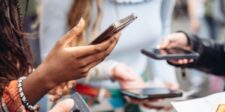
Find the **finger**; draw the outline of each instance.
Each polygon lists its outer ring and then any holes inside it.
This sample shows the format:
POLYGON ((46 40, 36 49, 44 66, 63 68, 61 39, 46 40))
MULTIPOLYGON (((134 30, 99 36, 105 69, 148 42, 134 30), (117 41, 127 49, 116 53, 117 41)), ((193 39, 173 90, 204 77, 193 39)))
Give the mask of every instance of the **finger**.
POLYGON ((107 55, 106 52, 102 52, 97 54, 95 54, 81 59, 84 61, 81 62, 81 66, 82 68, 86 67, 91 64, 96 62, 104 60, 104 59, 106 56, 107 55))
POLYGON ((72 41, 74 38, 75 37, 79 35, 84 29, 85 25, 85 22, 83 18, 81 18, 77 25, 74 27, 68 32, 66 34, 62 39, 62 42, 68 43, 72 41))
POLYGON ((63 91, 61 87, 56 90, 57 95, 62 96, 63 95, 63 91))
POLYGON ((169 62, 175 64, 179 64, 178 60, 169 60, 169 62))
POLYGON ((170 39, 168 38, 164 39, 160 44, 160 48, 167 48, 167 45, 168 47, 170 43, 170 39))
POLYGON ((71 89, 74 87, 75 87, 76 83, 75 79, 74 81, 69 81, 67 84, 68 88, 71 89))
POLYGON ((164 108, 163 106, 157 106, 146 103, 144 103, 143 106, 147 108, 153 109, 160 110, 164 108))
POLYGON ((66 84, 63 89, 63 95, 67 95, 71 90, 66 84))
POLYGON ((62 101, 57 104, 55 105, 57 106, 52 107, 54 108, 49 111, 50 112, 70 112, 73 107, 75 102, 74 101, 73 99, 69 99, 62 101))
POLYGON ((93 45, 84 46, 72 47, 71 46, 70 51, 74 53, 74 57, 75 56, 78 58, 80 58, 84 57, 98 53, 102 51, 104 51, 110 47, 111 43, 113 43, 118 40, 118 38, 119 34, 115 34, 114 36, 107 40, 99 44, 93 45))
POLYGON ((118 41, 114 41, 106 51, 103 51, 99 53, 92 55, 89 56, 82 59, 83 60, 85 61, 81 62, 82 64, 82 66, 83 68, 87 66, 91 65, 91 67, 92 67, 104 60, 104 59, 108 54, 109 56, 109 54, 115 46, 117 42, 118 41))
POLYGON ((187 63, 190 63, 195 62, 193 61, 195 60, 191 59, 187 61, 189 62, 187 63))
POLYGON ((107 51, 107 55, 109 55, 115 47, 119 40, 119 38, 120 34, 119 34, 114 37, 115 39, 115 41, 113 42, 110 43, 112 44, 108 47, 107 51))
POLYGON ((185 65, 186 64, 188 63, 188 59, 185 59, 183 60, 185 65))
POLYGON ((86 72, 86 76, 87 75, 90 69, 91 69, 103 61, 104 60, 100 60, 100 61, 95 62, 88 65, 87 66, 87 67, 83 68, 87 70, 83 70, 86 72))
POLYGON ((183 45, 180 45, 176 42, 170 41, 169 46, 168 44, 167 48, 175 48, 180 47, 178 48, 183 48, 183 45))

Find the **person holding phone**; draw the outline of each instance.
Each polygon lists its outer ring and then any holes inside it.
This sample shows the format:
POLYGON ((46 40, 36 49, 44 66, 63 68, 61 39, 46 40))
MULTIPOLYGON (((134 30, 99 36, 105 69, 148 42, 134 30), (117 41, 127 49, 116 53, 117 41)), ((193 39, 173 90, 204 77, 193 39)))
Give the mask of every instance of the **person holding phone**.
POLYGON ((94 45, 90 45, 75 47, 71 46, 72 40, 78 36, 83 30, 85 26, 85 23, 83 19, 81 19, 76 26, 72 28, 69 32, 62 36, 56 43, 44 61, 34 70, 32 66, 32 58, 30 49, 22 27, 23 27, 21 15, 19 7, 19 0, 0 0, 0 43, 1 41, 0 50, 0 96, 1 100, 0 105, 0 111, 7 112, 38 111, 39 105, 36 104, 42 97, 52 89, 63 82, 67 82, 71 80, 76 80, 85 77, 88 71, 102 61, 112 50, 115 46, 119 38, 119 34, 116 34, 106 41, 99 44, 94 45))
MULTIPOLYGON (((110 93, 111 97, 100 97, 100 94, 95 95, 94 99, 100 99, 102 100, 106 98, 111 99, 106 102, 101 103, 110 105, 111 110, 123 108, 125 103, 123 97, 120 93, 120 89, 141 86, 146 86, 141 76, 144 76, 147 81, 149 76, 146 76, 145 70, 148 62, 146 57, 139 53, 142 48, 147 48, 155 46, 155 43, 161 40, 162 35, 166 35, 169 32, 173 8, 176 0, 140 0, 142 1, 132 0, 68 0, 64 1, 60 0, 46 0, 41 3, 44 11, 42 14, 40 32, 41 36, 40 40, 41 54, 42 59, 44 59, 52 46, 58 38, 55 37, 59 37, 79 20, 79 15, 83 17, 87 22, 86 30, 73 43, 77 46, 86 44, 103 32, 111 23, 121 18, 125 17, 131 13, 135 13, 138 17, 138 19, 128 27, 123 30, 123 34, 117 46, 109 57, 90 71, 87 78, 79 83, 78 87, 84 88, 87 87, 90 89, 83 89, 82 92, 91 95, 90 88, 93 90, 106 91, 105 94, 110 93), (89 38, 82 38, 83 35, 90 35, 89 38), (149 10, 149 13, 144 12, 149 10), (57 32, 53 31, 57 29, 57 32), (84 12, 86 13, 79 13, 84 12)), ((167 85, 177 85, 174 68, 168 66, 166 62, 154 62, 152 68, 150 68, 154 76, 154 81, 164 86, 167 85)), ((63 95, 53 95, 58 97, 63 95)))
POLYGON ((162 42, 161 47, 162 48, 168 48, 179 47, 185 49, 192 50, 197 52, 201 55, 200 56, 199 58, 194 60, 192 59, 186 59, 172 60, 168 60, 169 63, 173 65, 178 67, 183 66, 200 70, 208 73, 212 73, 219 76, 224 76, 225 74, 225 58, 224 44, 222 43, 217 43, 211 40, 202 39, 200 38, 196 35, 188 34, 184 32, 177 32, 179 33, 174 33, 170 35, 162 42))

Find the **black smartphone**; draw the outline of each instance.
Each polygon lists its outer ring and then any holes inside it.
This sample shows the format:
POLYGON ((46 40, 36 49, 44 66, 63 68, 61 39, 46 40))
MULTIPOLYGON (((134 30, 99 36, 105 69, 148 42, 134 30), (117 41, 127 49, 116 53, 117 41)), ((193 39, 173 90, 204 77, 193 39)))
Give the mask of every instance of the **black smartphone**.
POLYGON ((74 105, 71 111, 72 112, 92 112, 89 108, 87 104, 84 100, 79 94, 80 93, 74 92, 71 97, 74 101, 74 105))
POLYGON ((91 42, 89 43, 92 45, 100 43, 106 40, 123 29, 135 20, 137 19, 137 16, 133 14, 130 15, 124 18, 119 20, 120 21, 117 21, 112 24, 102 33, 96 38, 91 42))
POLYGON ((124 95, 135 99, 144 100, 149 99, 147 100, 156 99, 170 98, 181 97, 182 95, 182 91, 180 90, 172 90, 165 88, 142 88, 140 89, 130 89, 122 90, 122 94, 124 95))
POLYGON ((199 57, 199 53, 192 51, 187 50, 179 48, 166 48, 162 49, 155 49, 147 50, 143 49, 142 48, 141 53, 151 58, 161 60, 165 59, 163 60, 179 59, 197 59, 199 57))

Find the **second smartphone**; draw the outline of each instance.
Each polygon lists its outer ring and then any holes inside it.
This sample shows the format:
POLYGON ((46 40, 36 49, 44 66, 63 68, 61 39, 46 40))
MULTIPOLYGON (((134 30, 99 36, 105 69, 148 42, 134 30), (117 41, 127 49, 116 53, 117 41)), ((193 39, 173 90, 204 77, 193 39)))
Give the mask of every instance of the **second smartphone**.
POLYGON ((166 49, 153 49, 149 50, 143 49, 141 50, 142 54, 143 54, 151 58, 159 60, 164 60, 179 59, 197 59, 199 57, 199 53, 192 51, 179 48, 166 48, 168 49, 164 48, 166 49))

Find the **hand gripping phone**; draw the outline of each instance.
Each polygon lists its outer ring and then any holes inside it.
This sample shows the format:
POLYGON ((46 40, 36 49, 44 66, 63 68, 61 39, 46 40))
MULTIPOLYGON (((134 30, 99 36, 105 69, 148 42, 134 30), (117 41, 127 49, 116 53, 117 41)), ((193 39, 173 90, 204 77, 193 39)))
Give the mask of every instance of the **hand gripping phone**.
POLYGON ((98 44, 106 40, 111 37, 115 34, 122 30, 135 20, 138 19, 136 18, 138 17, 133 14, 130 15, 124 18, 119 20, 120 21, 117 21, 112 24, 102 33, 95 39, 91 42, 90 43, 91 45, 98 44))

